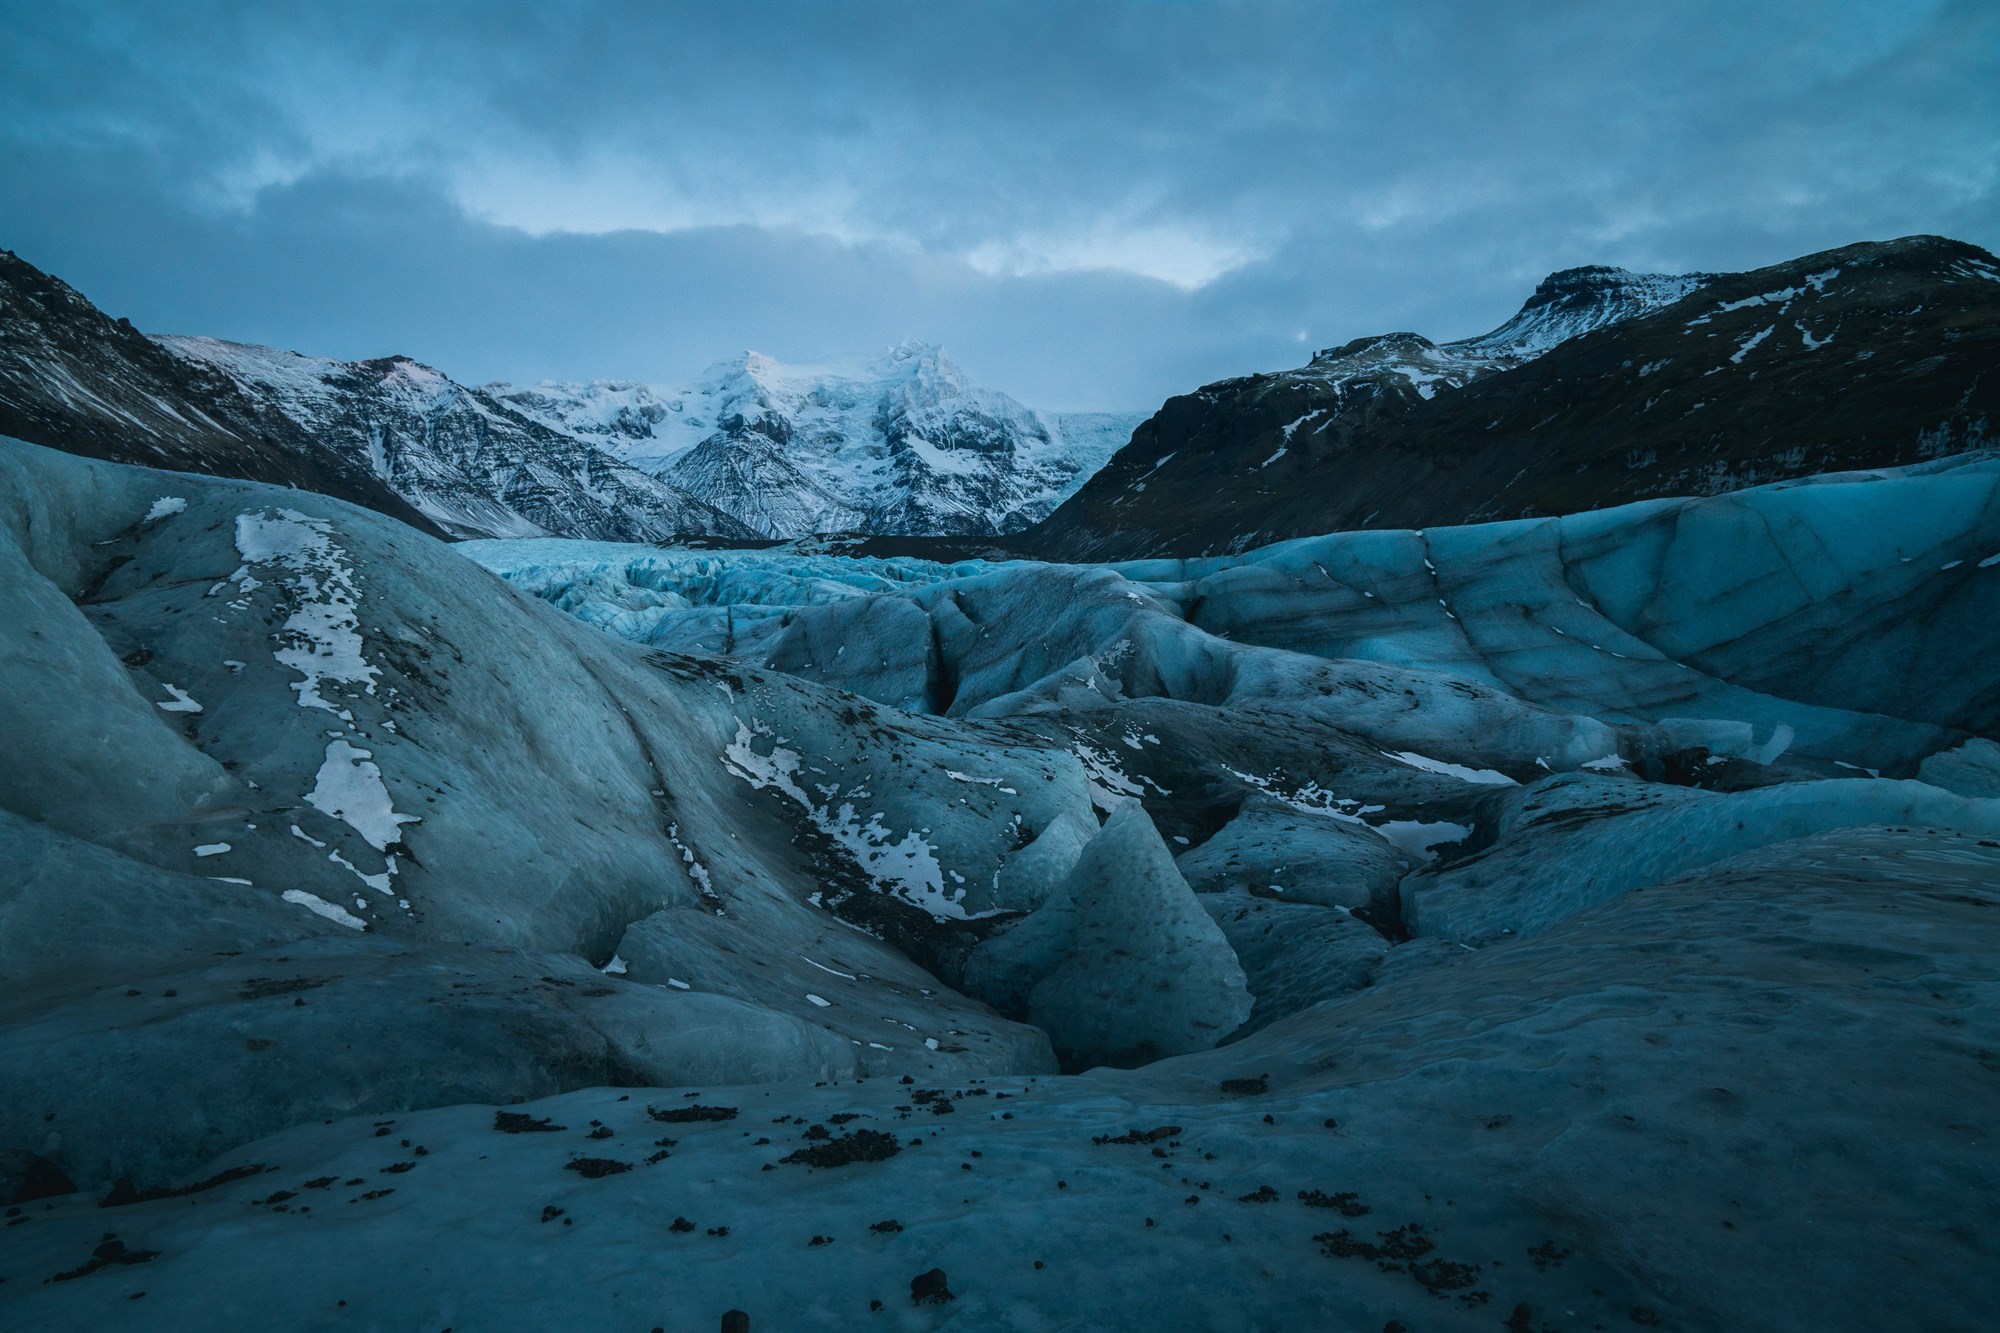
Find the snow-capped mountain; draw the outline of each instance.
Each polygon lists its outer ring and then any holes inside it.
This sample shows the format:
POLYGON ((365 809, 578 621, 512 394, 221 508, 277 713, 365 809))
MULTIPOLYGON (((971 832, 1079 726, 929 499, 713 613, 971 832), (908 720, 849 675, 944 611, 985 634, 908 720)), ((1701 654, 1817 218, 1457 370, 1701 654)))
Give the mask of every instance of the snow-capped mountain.
POLYGON ((648 542, 695 535, 737 540, 844 532, 908 536, 995 536, 1022 530, 1047 515, 1125 443, 1142 414, 1044 414, 974 384, 934 346, 910 341, 874 359, 793 367, 747 352, 679 390, 628 382, 471 387, 404 355, 348 362, 201 336, 146 336, 28 263, 0 250, 0 433, 87 455, 294 485, 356 501, 433 531, 459 537, 555 537, 648 542))
POLYGON ((1844 247, 1744 273, 1661 276, 1600 267, 1565 270, 1546 279, 1514 318, 1486 335, 1438 345, 1412 332, 1364 338, 1319 353, 1306 367, 1220 382, 1170 400, 1086 486, 1016 545, 1038 557, 1074 560, 1214 554, 1286 538, 1365 527, 1406 528, 1568 513, 1659 495, 1706 495, 1824 471, 1902 465, 1991 444, 1989 420, 2000 408, 1991 371, 2000 337, 2000 265, 1983 250, 1944 238, 1920 236, 1844 247))
POLYGON ((208 338, 165 336, 154 341, 181 359, 220 372, 246 394, 284 415, 337 454, 365 467, 446 531, 456 536, 563 536, 604 540, 653 541, 685 535, 752 537, 752 531, 688 493, 593 446, 524 415, 480 390, 460 385, 431 367, 401 356, 346 362, 208 338))
POLYGON ((325 449, 293 420, 250 395, 206 364, 171 355, 122 319, 113 319, 69 285, 7 251, 0 250, 0 434, 90 457, 293 486, 357 502, 434 533, 437 529, 366 467, 325 449))
POLYGON ((1620 268, 1591 266, 1559 271, 1543 280, 1515 317, 1486 334, 1438 345, 1411 331, 1366 337, 1320 351, 1298 377, 1321 380, 1335 395, 1343 396, 1351 389, 1402 380, 1398 389, 1428 401, 1442 388, 1456 389, 1486 375, 1520 366, 1581 335, 1643 315, 1679 300, 1714 278, 1708 274, 1667 275, 1634 273, 1620 268))
POLYGON ((670 482, 770 537, 793 537, 828 531, 981 536, 1018 531, 1043 517, 1076 489, 1127 440, 1139 414, 1044 414, 974 383, 934 345, 911 341, 866 360, 794 367, 752 352, 715 365, 694 384, 678 391, 627 382, 486 386, 494 401, 670 482))

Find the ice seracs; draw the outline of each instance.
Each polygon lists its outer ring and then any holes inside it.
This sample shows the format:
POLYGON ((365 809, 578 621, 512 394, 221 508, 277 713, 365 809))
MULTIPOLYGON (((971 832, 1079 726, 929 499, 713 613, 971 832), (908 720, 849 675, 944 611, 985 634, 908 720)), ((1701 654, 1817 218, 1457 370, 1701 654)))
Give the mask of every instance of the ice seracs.
POLYGON ((1058 1052, 1077 1068, 1106 1063, 1128 1065, 1211 1048, 1237 1030, 1250 1015, 1252 1001, 1243 972, 1226 938, 1189 888, 1139 801, 1120 804, 1082 851, 1045 911, 1063 918, 1066 928, 1043 942, 1054 965, 1029 991, 1028 1010, 1031 1020, 1048 1032, 1058 1052))

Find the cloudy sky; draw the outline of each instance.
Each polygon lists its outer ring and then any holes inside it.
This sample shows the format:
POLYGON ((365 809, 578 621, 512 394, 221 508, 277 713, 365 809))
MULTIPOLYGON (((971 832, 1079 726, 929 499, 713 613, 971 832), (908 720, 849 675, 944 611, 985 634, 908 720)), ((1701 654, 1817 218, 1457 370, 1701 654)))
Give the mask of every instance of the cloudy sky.
POLYGON ((2000 6, 1985 0, 1303 4, 504 4, 64 3, 0 0, 0 242, 148 331, 204 333, 343 357, 407 352, 463 380, 611 377, 676 382, 745 347, 802 362, 921 337, 939 342, 978 379, 1041 407, 1134 409, 1227 375, 1302 363, 1314 348, 1393 328, 1455 338, 1499 324, 1548 270, 1593 261, 1654 270, 1747 268, 1855 240, 1931 231, 2000 247, 2000 6))

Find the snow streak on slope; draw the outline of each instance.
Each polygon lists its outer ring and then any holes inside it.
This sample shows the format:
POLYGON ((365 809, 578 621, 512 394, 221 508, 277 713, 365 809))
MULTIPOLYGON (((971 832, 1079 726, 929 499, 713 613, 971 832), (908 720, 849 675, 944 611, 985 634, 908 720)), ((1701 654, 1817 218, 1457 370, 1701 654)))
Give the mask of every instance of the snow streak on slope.
POLYGON ((324 681, 359 687, 373 695, 380 670, 366 660, 358 624, 358 592, 347 556, 333 537, 331 524, 285 508, 274 517, 267 511, 239 515, 236 522, 236 546, 245 563, 226 584, 218 582, 212 591, 217 594, 231 584, 246 592, 255 590, 251 565, 275 565, 287 572, 284 582, 297 604, 282 629, 289 642, 274 654, 279 662, 299 672, 303 679, 293 685, 302 706, 323 709, 351 722, 351 712, 327 700, 319 690, 324 681))
MULTIPOLYGON (((265 584, 250 571, 254 565, 278 585, 291 610, 274 638, 274 660, 302 677, 291 685, 301 707, 328 711, 350 727, 357 723, 351 705, 362 695, 376 697, 381 668, 367 658, 359 620, 360 594, 352 561, 330 522, 289 508, 240 513, 235 520, 235 546, 244 563, 228 579, 210 586, 209 597, 234 589, 230 610, 248 611, 250 595, 265 584), (331 690, 344 698, 329 699, 322 690, 331 690)), ((395 896, 392 880, 400 871, 395 846, 402 842, 401 825, 421 822, 418 816, 396 812, 373 751, 353 745, 338 728, 332 730, 306 803, 356 831, 385 861, 380 873, 363 870, 338 850, 329 850, 326 859, 346 869, 379 894, 395 896)), ((342 925, 357 921, 351 914, 299 890, 284 897, 342 925)), ((321 850, 326 845, 293 826, 293 835, 321 850)), ((393 733, 395 723, 384 719, 383 725, 393 733)), ((408 912, 408 899, 397 901, 408 912)))
POLYGON ((964 917, 963 890, 947 893, 935 851, 916 830, 907 831, 899 838, 883 824, 881 812, 871 812, 865 823, 851 801, 843 801, 836 807, 829 801, 816 801, 799 784, 803 761, 768 724, 756 720, 754 728, 738 719, 736 735, 721 757, 726 769, 756 789, 775 789, 799 804, 820 831, 849 852, 882 889, 937 917, 964 917), (758 753, 759 736, 768 750, 758 753))

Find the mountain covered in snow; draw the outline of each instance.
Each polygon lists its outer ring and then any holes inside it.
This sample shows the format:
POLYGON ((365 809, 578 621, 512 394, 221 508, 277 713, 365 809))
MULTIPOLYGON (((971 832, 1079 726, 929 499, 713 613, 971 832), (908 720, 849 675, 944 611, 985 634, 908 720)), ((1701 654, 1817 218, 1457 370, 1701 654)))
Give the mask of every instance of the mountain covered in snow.
POLYGON ((435 533, 436 528, 367 466, 324 447, 299 423, 205 363, 173 355, 121 319, 114 320, 69 285, 7 251, 0 251, 0 433, 88 457, 295 486, 360 503, 435 533))
POLYGON ((1027 553, 1066 560, 1237 551, 1277 539, 1358 528, 1400 528, 1576 512, 1649 496, 1707 494, 1843 468, 1901 465, 1987 445, 2000 402, 2000 262, 1979 248, 1934 236, 1849 246, 1742 274, 1639 275, 1605 267, 1565 270, 1544 281, 1516 316, 1488 335, 1440 345, 1411 332, 1361 339, 1321 352, 1304 368, 1219 382, 1169 401, 1085 487, 1018 543, 1027 553))
POLYGON ((460 385, 433 368, 402 356, 347 362, 209 338, 165 336, 154 340, 172 355, 227 379, 246 395, 288 418, 338 457, 367 469, 448 533, 458 536, 560 536, 647 542, 696 535, 742 538, 756 534, 685 491, 514 410, 484 391, 460 385))
POLYGON ((1044 414, 973 382, 935 346, 911 341, 872 359, 794 367, 746 352, 683 388, 612 382, 469 386, 406 355, 345 361, 199 336, 148 336, 106 315, 68 285, 0 251, 0 433, 90 456, 290 484, 367 504, 425 529, 458 537, 561 537, 621 541, 787 538, 830 532, 930 537, 993 536, 1020 531, 1049 514, 1126 441, 1140 414, 1044 414))
POLYGON ((1140 414, 1061 414, 1036 412, 1004 394, 977 386, 938 347, 913 340, 870 359, 795 367, 752 352, 715 365, 695 383, 679 391, 633 383, 487 385, 486 393, 522 415, 605 450, 730 514, 765 536, 784 538, 839 531, 900 535, 991 536, 1019 531, 1047 515, 1126 442, 1140 414))

